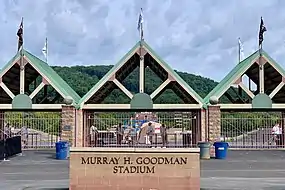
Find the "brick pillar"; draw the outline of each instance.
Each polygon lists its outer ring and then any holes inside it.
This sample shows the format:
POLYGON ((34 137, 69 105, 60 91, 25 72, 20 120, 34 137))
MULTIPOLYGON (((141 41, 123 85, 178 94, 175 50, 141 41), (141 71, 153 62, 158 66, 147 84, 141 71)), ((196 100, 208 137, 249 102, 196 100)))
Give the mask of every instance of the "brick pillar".
MULTIPOLYGON (((220 106, 218 105, 210 105, 208 106, 207 115, 207 119, 208 129, 207 127, 208 133, 208 141, 213 145, 214 142, 216 141, 220 141, 221 131, 221 115, 220 106)), ((210 154, 212 158, 213 157, 215 156, 215 150, 214 146, 211 146, 210 154)))
POLYGON ((208 132, 207 127, 207 117, 206 110, 204 109, 202 109, 200 115, 201 131, 201 141, 205 141, 204 142, 208 140, 207 133, 208 132))
POLYGON ((61 140, 66 141, 68 141, 70 144, 70 146, 74 146, 74 141, 75 137, 74 137, 76 125, 75 119, 76 109, 71 105, 63 105, 62 108, 62 113, 61 118, 62 116, 61 133, 61 140))
POLYGON ((221 115, 220 106, 218 105, 209 105, 208 108, 208 127, 209 141, 213 143, 213 142, 218 141, 220 141, 221 133, 221 115))
POLYGON ((4 138, 4 124, 5 126, 4 122, 5 116, 5 112, 1 110, 0 113, 0 140, 3 140, 4 138))
POLYGON ((191 117, 192 119, 191 120, 192 124, 191 122, 192 130, 191 128, 192 134, 192 145, 196 145, 198 141, 199 139, 200 141, 199 134, 199 118, 197 113, 193 112, 191 113, 191 117))
POLYGON ((285 144, 285 113, 283 110, 281 113, 281 123, 280 123, 282 130, 282 135, 281 142, 283 148, 285 144))
POLYGON ((76 113, 76 122, 75 139, 75 146, 78 147, 83 147, 84 145, 84 117, 83 110, 77 110, 76 113))

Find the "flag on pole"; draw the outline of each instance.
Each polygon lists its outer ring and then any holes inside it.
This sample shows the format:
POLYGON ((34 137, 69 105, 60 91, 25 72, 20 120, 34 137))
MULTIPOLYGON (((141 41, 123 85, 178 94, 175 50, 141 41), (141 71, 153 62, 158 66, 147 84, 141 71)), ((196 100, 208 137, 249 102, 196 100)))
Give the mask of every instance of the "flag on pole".
POLYGON ((22 18, 19 28, 17 32, 18 40, 18 51, 22 48, 23 44, 23 18, 22 18))
POLYGON ((137 29, 138 29, 140 33, 141 41, 143 38, 143 21, 144 23, 143 14, 143 10, 141 7, 141 11, 139 15, 138 24, 137 29))
POLYGON ((264 32, 268 31, 267 30, 267 29, 264 24, 263 18, 261 17, 260 27, 259 32, 259 45, 261 48, 263 40, 264 39, 263 36, 264 32))
POLYGON ((42 49, 42 53, 44 54, 46 61, 47 59, 47 37, 46 40, 43 48, 42 49))
POLYGON ((243 44, 241 41, 240 37, 238 40, 239 48, 239 62, 243 60, 245 58, 243 44))

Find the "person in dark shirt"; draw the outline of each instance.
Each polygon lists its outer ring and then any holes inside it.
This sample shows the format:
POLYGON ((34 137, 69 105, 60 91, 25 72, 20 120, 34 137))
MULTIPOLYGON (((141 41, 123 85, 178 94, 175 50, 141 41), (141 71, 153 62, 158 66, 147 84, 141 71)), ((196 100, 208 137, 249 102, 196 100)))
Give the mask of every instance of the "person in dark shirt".
POLYGON ((167 142, 168 144, 167 139, 167 129, 165 125, 163 123, 160 127, 160 132, 162 140, 162 146, 165 147, 166 147, 167 142))
POLYGON ((116 129, 117 143, 119 145, 121 145, 123 139, 124 131, 121 123, 119 123, 116 129))
POLYGON ((136 128, 134 125, 130 130, 131 143, 133 146, 136 142, 137 144, 137 133, 136 128))

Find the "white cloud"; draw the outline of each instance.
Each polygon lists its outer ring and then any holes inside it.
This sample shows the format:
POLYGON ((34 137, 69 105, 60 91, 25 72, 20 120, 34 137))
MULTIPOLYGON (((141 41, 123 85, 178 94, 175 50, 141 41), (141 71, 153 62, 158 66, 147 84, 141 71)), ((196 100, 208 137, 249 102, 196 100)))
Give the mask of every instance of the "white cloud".
POLYGON ((282 8, 285 6, 285 1, 275 0, 267 1, 249 0, 232 1, 222 0, 218 1, 196 0, 155 0, 142 0, 138 1, 126 0, 122 1, 112 0, 43 0, 39 1, 19 0, 0 1, 0 28, 1 32, 0 39, 0 66, 2 66, 16 53, 17 43, 16 33, 22 16, 24 17, 24 47, 36 55, 42 57, 41 52, 46 35, 49 40, 49 59, 51 65, 73 65, 80 64, 84 65, 109 64, 114 64, 138 41, 137 21, 140 7, 144 8, 145 24, 145 39, 154 50, 169 64, 175 69, 195 73, 218 80, 222 79, 233 67, 237 62, 237 37, 243 39, 245 55, 249 55, 257 49, 258 42, 257 38, 260 16, 263 16, 265 24, 268 30, 265 34, 264 49, 280 64, 285 67, 285 48, 285 14, 282 8))

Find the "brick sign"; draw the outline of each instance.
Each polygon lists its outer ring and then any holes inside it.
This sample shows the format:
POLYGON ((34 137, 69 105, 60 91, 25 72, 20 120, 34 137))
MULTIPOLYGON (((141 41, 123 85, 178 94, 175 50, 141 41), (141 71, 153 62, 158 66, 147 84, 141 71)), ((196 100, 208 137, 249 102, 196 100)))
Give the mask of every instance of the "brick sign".
POLYGON ((127 149, 119 149, 111 148, 110 150, 103 148, 77 148, 75 147, 70 150, 70 190, 98 189, 131 190, 139 189, 172 190, 181 190, 183 189, 200 190, 200 166, 199 153, 195 152, 191 153, 191 149, 182 149, 178 153, 179 149, 175 149, 172 153, 169 149, 152 149, 148 150, 147 148, 138 150, 127 149))
POLYGON ((145 173, 155 173, 157 165, 186 165, 187 163, 187 157, 140 157, 140 156, 135 158, 129 157, 81 157, 81 164, 100 165, 111 165, 111 172, 115 174, 130 173, 144 174, 145 173))

